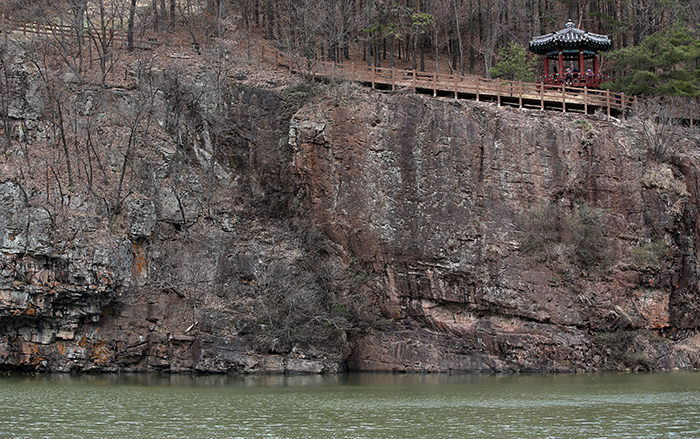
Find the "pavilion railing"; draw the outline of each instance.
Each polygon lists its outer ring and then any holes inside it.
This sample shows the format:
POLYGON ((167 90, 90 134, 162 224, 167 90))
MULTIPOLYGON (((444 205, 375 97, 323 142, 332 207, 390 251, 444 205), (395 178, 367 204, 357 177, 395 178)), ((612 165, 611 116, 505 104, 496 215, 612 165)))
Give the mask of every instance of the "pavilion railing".
MULTIPOLYGON (((609 81, 610 77, 607 75, 589 73, 583 72, 585 73, 573 73, 572 76, 570 86, 583 87, 585 86, 598 88, 604 82, 609 81)), ((559 86, 563 84, 567 85, 566 74, 551 74, 537 77, 537 82, 546 85, 554 85, 559 86)))

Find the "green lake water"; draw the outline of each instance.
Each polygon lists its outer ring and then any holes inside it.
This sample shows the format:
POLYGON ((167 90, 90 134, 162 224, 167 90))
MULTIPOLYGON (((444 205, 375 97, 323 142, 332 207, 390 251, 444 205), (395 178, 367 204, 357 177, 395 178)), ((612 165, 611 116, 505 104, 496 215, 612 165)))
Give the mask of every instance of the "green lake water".
POLYGON ((700 438, 700 372, 677 372, 672 373, 556 375, 436 375, 348 374, 324 376, 180 376, 139 374, 129 375, 0 375, 0 438, 374 438, 657 438, 700 438))

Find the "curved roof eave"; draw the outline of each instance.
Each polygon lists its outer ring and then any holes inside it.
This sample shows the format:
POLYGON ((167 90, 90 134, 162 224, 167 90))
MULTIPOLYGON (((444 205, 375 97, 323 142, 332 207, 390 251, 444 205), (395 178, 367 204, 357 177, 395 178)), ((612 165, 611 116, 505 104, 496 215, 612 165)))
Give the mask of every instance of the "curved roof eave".
POLYGON ((609 51, 612 47, 612 42, 608 36, 585 31, 575 28, 573 22, 569 20, 564 29, 544 35, 535 37, 530 41, 529 50, 534 53, 543 55, 547 52, 555 48, 579 48, 600 51, 609 51))

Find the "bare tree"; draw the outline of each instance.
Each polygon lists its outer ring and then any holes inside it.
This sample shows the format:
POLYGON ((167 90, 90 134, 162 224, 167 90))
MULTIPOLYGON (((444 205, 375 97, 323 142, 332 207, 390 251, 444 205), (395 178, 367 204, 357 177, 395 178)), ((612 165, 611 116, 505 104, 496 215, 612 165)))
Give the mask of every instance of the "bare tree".
POLYGON ((289 0, 276 4, 279 13, 280 28, 279 48, 293 55, 296 69, 305 77, 309 77, 321 58, 323 51, 322 31, 328 16, 328 10, 326 3, 312 0, 289 0))
POLYGON ((2 118, 2 126, 5 138, 6 144, 9 145, 11 140, 11 126, 9 113, 11 101, 16 93, 14 85, 12 68, 10 62, 10 52, 9 45, 0 46, 0 114, 2 118))
POLYGON ((489 70, 493 64, 499 40, 505 33, 510 25, 505 19, 508 9, 508 3, 504 0, 485 0, 478 14, 485 16, 485 25, 480 27, 480 40, 473 45, 475 49, 482 55, 484 63, 485 76, 489 77, 489 70))
POLYGON ((684 138, 684 134, 682 126, 687 116, 683 110, 691 107, 687 98, 671 97, 646 98, 639 102, 635 116, 637 131, 637 144, 641 151, 645 151, 650 158, 658 162, 667 162, 674 153, 678 151, 679 146, 684 138))
POLYGON ((105 6, 104 0, 98 0, 97 6, 98 8, 98 16, 96 20, 88 14, 87 19, 89 30, 89 34, 99 57, 101 77, 100 82, 103 88, 106 84, 107 75, 112 71, 114 59, 113 54, 114 21, 115 17, 112 10, 108 10, 105 6))

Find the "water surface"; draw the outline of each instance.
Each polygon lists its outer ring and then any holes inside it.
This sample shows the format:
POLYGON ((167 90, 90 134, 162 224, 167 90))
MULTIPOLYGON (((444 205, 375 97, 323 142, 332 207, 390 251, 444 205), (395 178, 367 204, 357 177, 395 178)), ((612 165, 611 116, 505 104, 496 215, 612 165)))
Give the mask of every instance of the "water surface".
POLYGON ((359 438, 700 438, 700 372, 672 373, 560 375, 430 375, 348 374, 325 376, 178 376, 145 374, 123 375, 12 375, 0 377, 0 438, 359 438))

